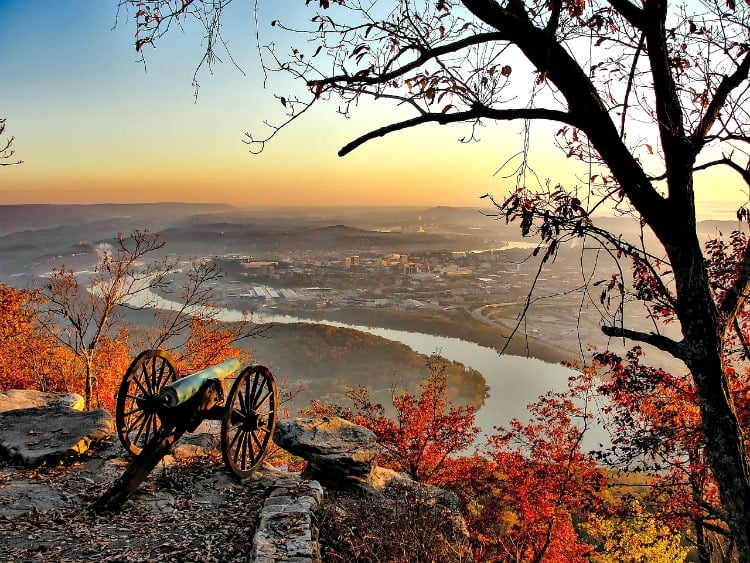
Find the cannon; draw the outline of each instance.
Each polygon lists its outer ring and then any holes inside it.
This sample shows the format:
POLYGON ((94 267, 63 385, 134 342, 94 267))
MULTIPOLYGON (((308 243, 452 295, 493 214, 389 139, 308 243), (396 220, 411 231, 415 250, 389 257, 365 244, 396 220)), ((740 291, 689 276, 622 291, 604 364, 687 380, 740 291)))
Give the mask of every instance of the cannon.
POLYGON ((240 369, 240 363, 233 357, 220 364, 178 379, 174 361, 167 352, 160 350, 147 350, 138 355, 131 363, 122 380, 117 396, 115 419, 118 436, 124 447, 135 456, 122 475, 92 506, 93 511, 115 510, 121 506, 185 432, 192 432, 205 420, 221 421, 221 447, 224 464, 235 477, 244 478, 253 473, 261 463, 273 434, 276 420, 277 391, 273 376, 268 368, 260 365, 251 365, 243 369, 236 377, 231 377, 240 369), (232 379, 233 383, 227 396, 223 383, 232 379))

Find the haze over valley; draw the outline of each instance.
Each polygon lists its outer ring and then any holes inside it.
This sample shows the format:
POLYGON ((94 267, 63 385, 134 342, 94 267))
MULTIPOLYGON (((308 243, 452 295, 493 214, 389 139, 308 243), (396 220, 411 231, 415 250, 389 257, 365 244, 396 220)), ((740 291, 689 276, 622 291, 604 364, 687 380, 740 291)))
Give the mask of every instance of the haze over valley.
MULTIPOLYGON (((493 208, 359 208, 247 210, 225 205, 162 203, 123 205, 38 205, 0 206, 0 281, 19 287, 39 286, 53 268, 73 269, 85 277, 120 232, 127 236, 133 229, 157 232, 166 244, 159 252, 184 263, 194 259, 213 260, 225 274, 212 289, 215 306, 249 314, 256 324, 282 318, 289 325, 273 322, 264 335, 247 343, 257 360, 268 364, 280 378, 292 385, 302 384, 305 389, 291 406, 295 409, 307 406, 313 397, 341 400, 346 390, 369 384, 384 399, 391 388, 414 391, 426 373, 425 358, 398 343, 352 330, 346 326, 378 327, 459 339, 501 351, 515 331, 504 353, 538 358, 547 362, 574 361, 590 358, 589 344, 603 348, 606 343, 598 328, 601 317, 614 311, 584 295, 583 286, 613 274, 594 245, 584 250, 580 240, 558 249, 554 268, 539 270, 541 255, 533 256, 536 240, 522 238, 517 225, 491 216, 493 208), (335 329, 308 324, 314 322, 338 322, 345 326, 335 329), (519 324, 518 319, 525 306, 530 314, 519 324), (534 284, 531 302, 526 300, 534 284)), ((456 363, 449 366, 450 397, 460 403, 481 407, 486 391, 484 378, 499 376, 456 363)), ((626 309, 627 322, 649 327, 641 311, 626 309)), ((707 234, 730 230, 734 225, 715 222, 704 226, 707 234)), ((149 314, 129 311, 139 323, 151 323, 149 314)), ((627 221, 611 224, 627 233, 627 221)), ((167 300, 175 297, 164 291, 160 296, 167 300)), ((174 274, 176 284, 181 274, 178 267, 174 274)), ((426 353, 441 352, 438 345, 426 353)))

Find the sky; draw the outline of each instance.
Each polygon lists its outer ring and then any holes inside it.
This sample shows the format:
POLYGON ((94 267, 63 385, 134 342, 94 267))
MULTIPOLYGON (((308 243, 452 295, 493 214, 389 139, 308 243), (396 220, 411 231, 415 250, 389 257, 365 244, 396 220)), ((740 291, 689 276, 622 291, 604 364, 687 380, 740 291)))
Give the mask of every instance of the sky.
MULTIPOLYGON (((490 124, 480 131, 481 143, 462 144, 457 140, 469 133, 467 126, 427 126, 378 138, 341 159, 336 153, 341 146, 374 127, 399 119, 399 109, 382 104, 362 104, 349 120, 337 114, 335 104, 323 104, 278 134, 259 155, 253 155, 242 141, 245 133, 264 134, 264 120, 279 122, 284 110, 272 94, 288 91, 281 77, 272 76, 264 89, 255 40, 254 2, 236 1, 225 16, 224 35, 242 72, 227 60, 199 76, 200 87, 197 98, 191 82, 202 53, 200 30, 193 28, 173 32, 148 51, 145 69, 134 48, 135 21, 122 13, 116 24, 117 0, 0 0, 0 117, 7 118, 6 131, 15 136, 15 157, 25 161, 21 166, 0 167, 0 203, 117 203, 171 201, 228 203, 245 207, 361 205, 445 205, 485 207, 478 198, 487 192, 501 198, 513 188, 514 181, 494 172, 521 147, 521 123, 490 124)), ((571 161, 551 148, 554 126, 539 125, 532 136, 532 150, 540 176, 575 182, 571 161)), ((261 1, 261 37, 274 38, 270 20, 310 16, 301 0, 261 1)), ((725 217, 738 205, 719 187, 702 191, 702 215, 725 217)))

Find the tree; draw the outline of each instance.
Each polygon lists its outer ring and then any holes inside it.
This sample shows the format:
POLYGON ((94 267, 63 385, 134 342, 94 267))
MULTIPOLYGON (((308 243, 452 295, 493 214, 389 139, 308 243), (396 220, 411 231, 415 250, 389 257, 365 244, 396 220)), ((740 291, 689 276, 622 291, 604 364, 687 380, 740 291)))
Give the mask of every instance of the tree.
POLYGON ((494 560, 525 562, 559 562, 586 561, 593 549, 578 533, 575 520, 606 512, 602 493, 607 483, 605 475, 592 456, 581 450, 581 443, 591 417, 586 399, 592 380, 584 375, 569 380, 569 391, 562 393, 549 392, 528 406, 531 420, 526 423, 516 419, 512 420, 509 428, 499 428, 489 439, 488 447, 491 475, 496 484, 477 488, 475 496, 481 506, 469 520, 472 527, 477 529, 487 555, 494 560))
POLYGON ((348 393, 355 410, 337 405, 323 405, 314 399, 312 408, 304 412, 313 415, 338 416, 372 429, 384 451, 379 464, 405 472, 415 480, 442 486, 453 484, 462 479, 461 467, 456 464, 456 458, 473 446, 480 429, 474 425, 475 415, 474 408, 449 405, 446 391, 446 362, 438 356, 434 355, 427 360, 428 376, 421 385, 421 391, 417 396, 406 392, 399 395, 392 395, 392 405, 396 414, 392 417, 386 416, 384 406, 372 402, 368 388, 364 388, 348 393))
POLYGON ((19 160, 13 161, 9 161, 15 153, 15 151, 12 147, 15 137, 11 136, 4 139, 2 137, 5 131, 6 125, 6 118, 0 118, 0 166, 8 166, 20 164, 24 161, 19 160))
POLYGON ((217 309, 210 306, 211 286, 222 274, 212 261, 193 262, 182 271, 182 283, 178 285, 177 309, 160 308, 157 291, 169 295, 173 292, 175 264, 164 258, 151 258, 165 245, 159 236, 149 232, 134 231, 128 238, 120 234, 112 244, 97 245, 98 261, 87 276, 62 267, 54 269, 42 290, 44 299, 39 310, 40 319, 47 332, 62 346, 70 351, 79 364, 86 407, 110 405, 113 394, 129 362, 131 345, 141 348, 181 349, 176 358, 182 367, 195 370, 202 369, 229 355, 238 355, 229 344, 255 334, 249 322, 237 322, 219 327, 216 323, 217 309), (157 322, 153 328, 140 327, 136 332, 128 329, 129 324, 123 316, 124 309, 153 309, 157 322))
MULTIPOLYGON (((691 531, 688 537, 694 541, 699 561, 706 563, 716 562, 720 549, 727 554, 721 561, 731 561, 732 545, 726 519, 719 500, 715 480, 708 463, 704 437, 700 429, 700 416, 694 386, 688 376, 676 375, 642 364, 642 349, 635 347, 622 358, 609 352, 597 356, 597 363, 604 377, 599 391, 611 400, 606 410, 610 418, 612 445, 599 454, 608 465, 631 471, 645 472, 649 476, 649 485, 643 497, 653 509, 653 516, 660 524, 691 531)), ((733 388, 740 386, 747 388, 747 376, 732 377, 733 388)))
MULTIPOLYGON (((701 415, 696 387, 688 373, 672 373, 646 365, 644 351, 638 345, 622 356, 609 352, 596 354, 594 366, 602 372, 603 379, 599 391, 611 401, 606 412, 614 425, 610 430, 613 437, 611 446, 601 454, 608 464, 621 468, 648 472, 652 477, 652 487, 647 497, 660 521, 690 527, 700 561, 733 560, 733 544, 725 514, 720 502, 715 478, 709 464, 705 436, 701 428, 701 415)), ((727 340, 724 354, 725 370, 740 424, 744 429, 750 421, 750 372, 745 363, 749 355, 748 309, 745 305, 736 315, 734 331, 727 340)), ((743 259, 747 242, 746 234, 734 231, 727 241, 720 237, 706 242, 706 265, 715 300, 722 301, 727 287, 731 287, 739 264, 743 259)), ((663 322, 670 322, 674 317, 674 311, 664 310, 663 322)), ((644 284, 657 287, 646 276, 644 284)))
POLYGON ((85 408, 92 408, 100 367, 113 363, 122 363, 111 358, 99 358, 101 350, 113 350, 111 344, 122 325, 117 307, 140 294, 145 293, 152 285, 163 281, 170 268, 164 262, 140 268, 141 262, 147 255, 162 247, 163 243, 158 237, 149 233, 135 231, 130 238, 118 235, 115 248, 108 244, 97 247, 98 259, 89 278, 81 282, 77 273, 63 267, 54 269, 42 289, 45 299, 40 310, 40 319, 51 336, 70 351, 81 364, 83 376, 85 408))
POLYGON ((687 549, 681 546, 681 536, 659 522, 652 516, 645 513, 640 503, 635 499, 628 504, 625 516, 617 519, 606 519, 593 514, 584 527, 590 535, 601 543, 601 549, 590 558, 591 563, 639 563, 645 561, 652 563, 672 563, 678 561, 684 561, 687 556, 687 549))
MULTIPOLYGON (((267 68, 292 74, 304 84, 304 94, 278 96, 289 117, 268 136, 248 141, 262 143, 319 100, 337 96, 346 115, 366 96, 385 104, 398 103, 414 116, 371 130, 340 149, 342 156, 372 139, 427 123, 467 123, 474 127, 483 121, 546 120, 562 124, 555 140, 570 157, 585 161, 591 169, 581 186, 567 188, 552 182, 535 184, 528 166, 528 138, 525 134, 515 192, 496 202, 499 216, 519 220, 523 234, 540 236, 546 247, 541 259, 551 260, 560 244, 580 236, 595 240, 614 258, 633 258, 637 271, 657 284, 656 288, 638 282, 630 289, 621 269, 608 287, 621 299, 601 328, 606 335, 651 344, 685 363, 695 384, 709 460, 741 559, 750 561, 750 476, 744 432, 739 422, 724 360, 727 342, 750 285, 750 253, 745 252, 722 298, 714 296, 696 230, 696 192, 700 171, 724 166, 738 175, 738 197, 750 178, 746 163, 748 96, 750 6, 743 2, 710 0, 682 5, 661 0, 634 3, 629 0, 436 0, 403 0, 385 3, 350 0, 305 0, 322 10, 314 14, 298 45, 288 53, 277 51, 271 42, 263 53, 267 68), (657 249, 626 242, 594 224, 591 213, 606 206, 632 215, 657 236, 657 249), (624 326, 624 307, 628 291, 655 317, 672 310, 682 332, 678 338, 624 326)), ((214 46, 221 45, 219 20, 224 3, 190 1, 136 0, 137 50, 155 42, 175 21, 193 15, 206 25, 208 50, 203 60, 211 64, 214 46)), ((747 207, 739 208, 738 218, 748 220, 747 207)))

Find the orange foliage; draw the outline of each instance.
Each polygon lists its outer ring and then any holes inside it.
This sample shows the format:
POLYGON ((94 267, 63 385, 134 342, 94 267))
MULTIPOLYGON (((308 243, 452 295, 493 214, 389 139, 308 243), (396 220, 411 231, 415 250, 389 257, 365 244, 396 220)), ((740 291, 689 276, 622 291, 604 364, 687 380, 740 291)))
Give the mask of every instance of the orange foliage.
POLYGON ((315 401, 306 414, 340 416, 371 429, 385 450, 378 463, 408 473, 413 479, 441 486, 458 481, 463 477, 455 471, 457 467, 452 457, 471 447, 480 429, 474 425, 475 416, 473 407, 458 407, 449 405, 446 395, 445 363, 436 355, 428 360, 429 377, 423 382, 419 397, 407 393, 391 398, 397 414, 394 419, 388 418, 382 405, 371 403, 368 389, 364 388, 349 394, 357 411, 334 405, 322 405, 315 401))
POLYGON ((238 358, 242 364, 247 360, 247 352, 233 346, 238 334, 230 328, 225 328, 214 320, 200 317, 193 317, 188 324, 190 332, 176 359, 181 368, 184 368, 186 373, 191 373, 221 363, 230 357, 238 358))
POLYGON ((73 379, 75 365, 71 354, 57 345, 53 338, 40 327, 36 313, 36 307, 42 298, 38 292, 14 288, 0 283, 0 389, 31 388, 45 391, 64 392, 70 391, 70 383, 73 379))
MULTIPOLYGON (((305 414, 339 416, 374 430, 386 452, 378 463, 409 473, 413 478, 451 489, 461 498, 469 531, 477 547, 475 557, 483 561, 550 562, 584 562, 594 548, 579 537, 574 521, 583 514, 602 511, 604 507, 599 493, 606 485, 604 474, 591 457, 580 450, 580 442, 584 432, 572 421, 586 419, 583 409, 566 394, 547 394, 530 407, 532 421, 526 425, 514 419, 509 430, 500 429, 490 440, 486 455, 465 455, 466 450, 472 447, 478 430, 474 425, 474 409, 451 407, 445 398, 444 378, 438 359, 432 358, 429 363, 430 377, 423 383, 420 395, 405 394, 392 398, 397 415, 392 419, 385 416, 383 406, 371 402, 366 387, 350 394, 354 408, 315 403, 305 414)), ((575 394, 592 383, 589 379, 572 381, 570 393, 575 394)))
POLYGON ((489 557, 506 561, 585 562, 593 547, 582 541, 574 525, 574 520, 582 515, 600 512, 603 508, 600 493, 606 485, 605 476, 590 455, 581 452, 580 445, 585 429, 573 423, 588 418, 584 408, 570 398, 591 384, 586 378, 571 381, 569 393, 548 393, 529 406, 531 421, 526 424, 514 419, 509 429, 500 429, 490 440, 488 453, 491 461, 487 468, 495 482, 490 484, 485 481, 475 497, 481 505, 471 522, 483 546, 482 559, 489 557))
POLYGON ((128 341, 128 330, 123 326, 113 338, 107 337, 101 339, 95 357, 95 370, 96 376, 93 387, 93 408, 106 408, 114 412, 116 401, 116 394, 125 373, 131 361, 131 353, 128 341))

